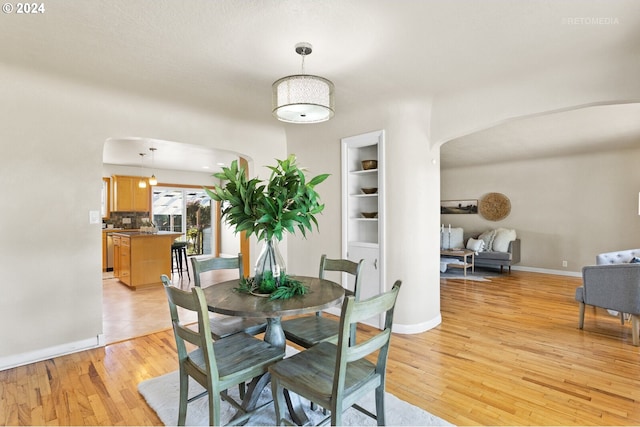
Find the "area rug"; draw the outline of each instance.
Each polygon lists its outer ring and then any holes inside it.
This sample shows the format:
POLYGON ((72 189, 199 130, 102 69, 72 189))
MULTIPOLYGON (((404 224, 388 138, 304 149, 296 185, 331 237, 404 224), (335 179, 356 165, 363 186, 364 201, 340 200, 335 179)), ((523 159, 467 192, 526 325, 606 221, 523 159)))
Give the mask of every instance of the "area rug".
POLYGON ((455 279, 475 281, 482 282, 490 282, 492 277, 497 277, 502 275, 499 270, 495 270, 483 268, 476 268, 473 274, 470 268, 469 270, 468 268, 466 278, 464 275, 464 271, 461 269, 454 268, 450 268, 443 272, 440 273, 440 279, 455 279))
POLYGON ((465 277, 463 273, 453 272, 448 271, 440 274, 440 279, 445 279, 466 280, 482 282, 490 282, 491 280, 482 275, 475 273, 473 274, 469 271, 465 277))
MULTIPOLYGON (((177 422, 179 397, 179 375, 176 371, 168 374, 141 382, 137 388, 165 425, 175 426, 177 422)), ((452 426, 448 422, 402 400, 387 392, 385 398, 386 424, 394 426, 406 425, 411 426, 452 426)), ((186 425, 208 425, 208 400, 206 396, 189 404, 187 410, 186 425)), ((255 426, 267 426, 274 425, 275 417, 273 404, 268 404, 250 418, 246 425, 255 426)), ((350 407, 343 415, 343 425, 363 426, 368 425, 376 425, 376 421, 350 407)), ((303 407, 313 426, 325 418, 320 409, 314 411, 310 410, 308 401, 301 399, 303 407)), ((228 402, 222 401, 221 425, 228 424, 236 411, 228 402)), ((375 410, 374 392, 360 402, 361 406, 371 411, 375 410)), ((270 385, 261 392, 258 404, 272 400, 270 385)), ((196 395, 204 389, 194 381, 190 379, 190 395, 196 395)), ((235 387, 229 391, 229 395, 237 399, 239 389, 235 387)))

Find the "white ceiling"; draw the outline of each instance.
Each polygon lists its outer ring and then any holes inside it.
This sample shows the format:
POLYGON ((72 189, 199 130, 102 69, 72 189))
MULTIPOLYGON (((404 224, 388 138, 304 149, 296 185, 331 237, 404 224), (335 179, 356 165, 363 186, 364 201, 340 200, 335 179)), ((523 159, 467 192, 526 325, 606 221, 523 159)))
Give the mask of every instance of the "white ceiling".
MULTIPOLYGON (((314 53, 305 60, 305 72, 330 78, 336 85, 336 114, 394 98, 430 99, 435 95, 487 85, 574 62, 609 61, 615 65, 616 58, 640 55, 640 0, 181 0, 57 0, 45 3, 45 14, 25 16, 3 14, 0 30, 0 62, 50 73, 75 81, 185 104, 258 122, 281 126, 271 115, 271 83, 280 77, 300 72, 300 57, 294 53, 294 44, 303 41, 313 43, 314 53), (605 24, 577 24, 579 18, 608 18, 605 24)), ((607 130, 622 144, 638 143, 638 107, 632 104, 616 107, 601 107, 511 122, 443 146, 443 165, 462 164, 473 159, 504 158, 512 151, 514 156, 539 155, 598 146, 596 139, 608 139, 607 130), (612 126, 612 117, 620 123, 612 126)), ((113 162, 115 153, 104 153, 113 162)))
POLYGON ((633 103, 587 107, 580 109, 513 120, 488 129, 471 134, 446 143, 441 147, 441 168, 470 166, 536 158, 543 158, 626 148, 640 147, 640 103, 633 103))
MULTIPOLYGON (((103 163, 137 167, 144 167, 150 170, 165 169, 198 172, 215 173, 223 166, 229 166, 233 160, 238 159, 238 154, 229 151, 212 149, 208 147, 149 138, 134 137, 110 138, 105 143, 103 153, 103 163), (141 153, 146 155, 144 157, 140 156, 141 153), (153 147, 156 151, 150 151, 153 147)), ((152 172, 144 172, 145 175, 152 172)))

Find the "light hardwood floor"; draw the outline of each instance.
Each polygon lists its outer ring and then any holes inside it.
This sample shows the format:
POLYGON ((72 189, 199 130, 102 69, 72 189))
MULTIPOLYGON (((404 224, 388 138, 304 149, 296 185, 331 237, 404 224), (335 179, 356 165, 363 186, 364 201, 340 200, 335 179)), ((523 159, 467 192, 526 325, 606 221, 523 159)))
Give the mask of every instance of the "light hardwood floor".
MULTIPOLYGON (((171 327, 168 305, 165 293, 162 286, 141 288, 133 290, 120 282, 109 273, 104 273, 103 278, 103 330, 105 343, 110 344, 127 339, 137 337, 164 330, 171 327)), ((202 286, 204 286, 239 277, 237 272, 223 270, 201 273, 202 286)), ((172 283, 182 289, 189 289, 194 283, 184 271, 181 278, 176 272, 172 276, 172 283)), ((195 317, 180 311, 185 319, 192 317, 195 322, 195 317)))
MULTIPOLYGON (((572 296, 581 279, 515 271, 485 282, 441 280, 441 300, 442 324, 427 332, 414 335, 394 335, 388 364, 387 391, 457 425, 640 425, 640 349, 631 345, 631 328, 600 309, 587 309, 584 330, 577 329, 578 307, 572 296)), ((160 421, 136 391, 140 381, 177 369, 172 331, 166 330, 142 337, 25 366, 0 372, 0 425, 159 425, 160 421)), ((369 328, 362 327, 358 334, 366 335, 369 328)))

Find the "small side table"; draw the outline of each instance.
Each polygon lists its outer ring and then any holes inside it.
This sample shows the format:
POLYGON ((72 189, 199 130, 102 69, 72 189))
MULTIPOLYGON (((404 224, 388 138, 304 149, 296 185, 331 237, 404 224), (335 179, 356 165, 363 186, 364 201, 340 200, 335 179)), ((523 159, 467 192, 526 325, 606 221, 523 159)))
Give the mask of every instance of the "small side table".
POLYGON ((448 264, 446 268, 460 268, 464 270, 464 276, 466 277, 468 268, 472 268, 472 273, 475 272, 475 252, 471 250, 465 249, 445 249, 440 251, 440 255, 443 256, 461 258, 463 262, 462 264, 448 264), (471 263, 468 262, 469 255, 471 258, 471 263))

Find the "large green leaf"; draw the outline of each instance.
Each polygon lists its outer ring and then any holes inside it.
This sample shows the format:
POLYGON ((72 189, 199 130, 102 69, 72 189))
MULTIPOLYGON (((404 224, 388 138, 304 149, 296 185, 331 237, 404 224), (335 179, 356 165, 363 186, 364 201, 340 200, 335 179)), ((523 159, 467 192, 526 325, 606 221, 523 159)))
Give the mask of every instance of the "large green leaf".
POLYGON ((226 203, 222 213, 224 221, 235 227, 236 232, 245 231, 247 236, 254 234, 261 240, 274 238, 281 240, 285 231, 294 234, 297 229, 306 237, 306 230, 312 230, 312 222, 318 229, 318 223, 315 216, 323 211, 324 205, 319 203, 319 197, 313 188, 327 178, 330 174, 321 174, 307 181, 304 170, 297 165, 295 155, 289 155, 285 160, 276 160, 277 166, 267 166, 271 172, 268 182, 264 182, 256 178, 246 179, 245 169, 239 166, 237 161, 232 162, 230 167, 224 167, 222 171, 213 175, 224 183, 211 189, 204 189, 213 200, 226 203))
POLYGON ((330 175, 331 174, 322 174, 315 177, 310 181, 308 185, 311 187, 313 187, 321 183, 327 179, 330 175))

